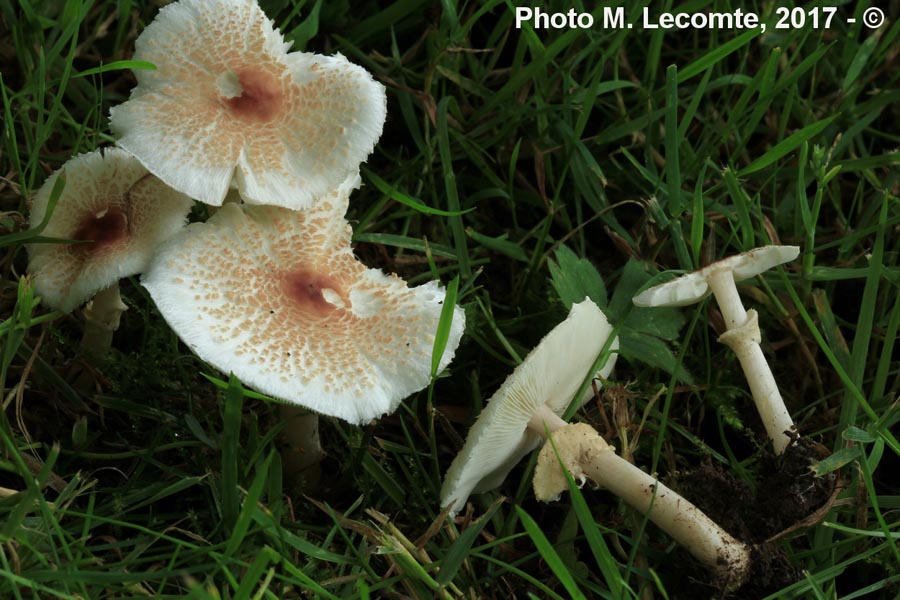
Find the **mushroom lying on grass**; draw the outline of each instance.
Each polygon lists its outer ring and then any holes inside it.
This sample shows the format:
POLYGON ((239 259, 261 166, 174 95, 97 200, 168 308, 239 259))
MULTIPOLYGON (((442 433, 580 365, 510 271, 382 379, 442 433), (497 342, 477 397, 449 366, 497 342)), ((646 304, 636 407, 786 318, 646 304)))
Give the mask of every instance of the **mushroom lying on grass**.
POLYGON ((548 502, 558 499, 562 492, 569 488, 561 466, 565 466, 575 479, 583 482, 587 479, 608 490, 652 521, 714 573, 718 582, 726 589, 734 589, 743 583, 751 567, 751 548, 729 534, 693 504, 617 454, 614 449, 591 427, 585 423, 568 424, 559 418, 546 422, 553 443, 545 444, 540 452, 533 480, 535 495, 538 500, 548 502))
POLYGON ((385 90, 362 68, 351 63, 339 54, 330 57, 287 50, 291 47, 254 0, 182 0, 165 6, 136 40, 134 59, 154 63, 156 70, 136 70, 137 84, 128 101, 112 109, 110 124, 120 146, 135 155, 150 170, 173 187, 211 205, 221 205, 230 186, 236 186, 246 202, 300 209, 310 206, 316 198, 333 190, 366 159, 381 133, 386 115, 385 90))
POLYGON ((727 332, 719 337, 719 341, 729 346, 737 355, 749 384, 754 401, 768 436, 771 440, 776 454, 782 454, 796 434, 796 427, 783 401, 771 370, 760 347, 761 336, 757 311, 744 309, 735 283, 755 276, 769 269, 795 259, 799 254, 799 246, 765 246, 734 256, 717 261, 703 268, 670 281, 645 290, 633 298, 634 304, 641 307, 686 306, 699 301, 712 292, 724 317, 727 332))
MULTIPOLYGON (((435 281, 411 289, 401 278, 365 266, 354 257, 351 245, 351 229, 344 217, 350 192, 361 183, 356 174, 305 212, 274 207, 226 204, 205 223, 193 223, 162 250, 141 279, 174 332, 199 356, 222 371, 231 372, 248 385, 275 398, 319 413, 361 424, 397 409, 402 399, 428 385, 431 380, 433 344, 446 293, 435 281)), ((465 318, 462 309, 456 306, 439 370, 449 365, 463 333, 465 318)))
POLYGON ((118 279, 142 272, 148 265, 159 244, 183 228, 192 203, 191 199, 166 185, 147 171, 134 157, 115 147, 76 156, 49 177, 34 197, 29 221, 34 228, 43 221, 47 211, 51 192, 59 177, 65 177, 65 185, 42 235, 83 243, 48 243, 30 244, 28 271, 35 275, 35 289, 46 305, 67 313, 93 297, 84 312, 86 320, 81 347, 83 352, 96 360, 109 350, 113 332, 118 328, 120 315, 126 308, 119 293, 118 279))
MULTIPOLYGON (((441 492, 441 503, 452 515, 462 509, 470 493, 486 491, 499 485, 518 461, 544 441, 551 434, 567 467, 574 470, 576 477, 586 476, 620 496, 629 504, 644 513, 717 574, 730 587, 741 582, 749 569, 751 550, 719 527, 694 506, 618 455, 586 424, 569 425, 560 417, 605 346, 613 330, 602 313, 591 300, 573 305, 568 318, 547 334, 495 393, 471 429, 463 448, 448 470, 441 492)), ((536 496, 543 501, 554 499, 566 488, 566 481, 550 444, 544 444, 534 480, 536 496)), ((600 373, 604 378, 611 372, 616 356, 613 352, 600 373)), ((612 352, 617 348, 617 339, 610 343, 612 352)))
MULTIPOLYGON (((463 509, 469 494, 485 492, 499 486, 516 464, 542 442, 545 436, 544 422, 558 420, 568 407, 591 368, 606 345, 613 330, 602 311, 591 301, 587 299, 580 303, 573 304, 568 317, 544 337, 494 394, 471 428, 464 446, 447 471, 441 492, 441 506, 451 506, 451 515, 463 509)), ((616 362, 618 342, 615 338, 610 344, 611 354, 597 376, 604 378, 608 376, 616 362)), ((592 396, 592 390, 588 389, 580 399, 579 406, 592 396)))

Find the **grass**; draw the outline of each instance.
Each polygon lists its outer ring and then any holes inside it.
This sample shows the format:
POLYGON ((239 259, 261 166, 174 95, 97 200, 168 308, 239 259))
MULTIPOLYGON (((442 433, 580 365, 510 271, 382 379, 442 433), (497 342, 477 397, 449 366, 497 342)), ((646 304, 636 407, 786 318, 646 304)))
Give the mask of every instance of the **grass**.
MULTIPOLYGON (((76 357, 80 318, 49 311, 30 292, 25 242, 41 241, 27 226, 27 197, 71 155, 111 143, 107 109, 128 97, 133 39, 155 14, 154 2, 0 2, 0 55, 3 122, 0 144, 0 380, 0 597, 13 599, 230 598, 637 598, 710 594, 679 576, 687 559, 663 535, 602 492, 585 489, 551 506, 538 505, 530 495, 530 461, 516 468, 498 492, 470 498, 474 508, 454 523, 439 513, 439 479, 460 447, 469 424, 506 375, 566 312, 554 280, 569 275, 606 294, 636 346, 621 358, 607 391, 578 415, 631 453, 636 463, 664 478, 709 460, 752 485, 759 478, 761 436, 737 362, 717 338, 721 318, 709 303, 654 317, 629 311, 628 295, 658 272, 686 270, 755 246, 778 241, 802 246, 801 260, 742 286, 744 299, 759 311, 766 351, 791 411, 804 434, 827 445, 846 488, 821 524, 787 534, 777 545, 804 576, 770 598, 894 598, 900 578, 900 456, 896 338, 900 324, 899 210, 900 8, 889 2, 887 23, 874 31, 861 24, 865 3, 841 5, 830 29, 775 29, 769 2, 745 4, 770 24, 768 31, 643 30, 638 2, 623 2, 634 29, 515 30, 511 2, 314 2, 271 0, 262 5, 299 48, 342 53, 370 70, 389 89, 388 123, 350 205, 357 255, 416 284, 439 277, 466 310, 467 332, 450 368, 392 415, 361 429, 325 419, 323 433, 329 478, 309 497, 291 493, 282 480, 274 407, 196 359, 172 334, 135 278, 121 284, 129 309, 109 360, 95 368, 76 357)), ((547 2, 544 10, 602 10, 597 3, 547 2)), ((737 3, 700 1, 689 10, 731 12, 737 3)))

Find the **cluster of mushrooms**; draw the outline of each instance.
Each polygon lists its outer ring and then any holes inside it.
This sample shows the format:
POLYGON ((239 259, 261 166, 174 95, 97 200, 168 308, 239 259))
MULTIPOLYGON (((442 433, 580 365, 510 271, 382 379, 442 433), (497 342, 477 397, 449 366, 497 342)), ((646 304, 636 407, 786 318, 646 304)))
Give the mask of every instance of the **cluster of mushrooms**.
MULTIPOLYGON (((173 331, 204 361, 304 413, 286 409, 288 439, 300 458, 292 468, 300 470, 319 461, 318 413, 361 424, 395 410, 404 398, 428 385, 432 376, 432 351, 446 292, 435 281, 411 288, 399 277, 366 267, 352 254, 351 229, 345 218, 350 193, 360 186, 359 165, 372 151, 386 120, 386 90, 366 71, 341 57, 294 52, 254 0, 182 0, 164 7, 136 40, 134 60, 152 63, 156 69, 136 71, 137 84, 128 100, 111 110, 110 124, 119 146, 74 157, 48 178, 33 200, 30 223, 37 228, 55 203, 43 235, 78 243, 31 244, 29 270, 44 304, 68 313, 87 301, 83 348, 87 355, 103 356, 125 307, 118 290, 119 278, 137 274, 173 331), (217 208, 208 221, 184 225, 195 199, 217 208)), ((465 327, 464 311, 454 306, 448 337, 437 369, 444 369, 452 359, 465 327)))
MULTIPOLYGON (((286 427, 302 436, 291 443, 301 470, 321 459, 316 420, 319 413, 360 425, 397 409, 402 399, 428 385, 432 376, 432 351, 446 293, 435 281, 410 289, 402 279, 365 266, 354 258, 345 214, 350 193, 360 186, 359 165, 372 151, 386 119, 385 89, 364 70, 342 57, 293 52, 254 0, 182 0, 164 7, 136 41, 135 60, 153 63, 156 69, 136 71, 137 84, 128 100, 110 111, 118 146, 77 156, 51 175, 32 200, 31 225, 67 242, 31 244, 29 269, 37 292, 49 307, 68 313, 86 302, 83 350, 96 358, 106 353, 125 306, 117 288, 120 278, 138 274, 165 319, 187 346, 208 363, 309 416, 286 427), (195 199, 217 208, 207 221, 185 225, 195 199)), ((750 548, 729 535, 693 505, 621 457, 590 426, 566 423, 561 417, 588 376, 605 380, 615 364, 617 344, 611 324, 588 298, 572 307, 569 317, 546 336, 498 390, 471 429, 463 449, 446 474, 440 502, 452 515, 461 510, 470 494, 496 488, 519 461, 546 440, 533 479, 537 498, 549 502, 567 488, 563 465, 579 481, 589 479, 615 493, 651 519, 732 586, 742 581, 750 568, 750 548), (596 374, 591 372, 602 355, 609 357, 596 374)), ((767 246, 715 264, 672 282, 646 290, 633 300, 640 306, 683 306, 714 293, 729 327, 720 340, 736 350, 767 431, 780 454, 796 433, 759 346, 760 336, 756 311, 744 311, 734 283, 797 257, 797 247, 767 246)), ((455 306, 439 370, 450 364, 464 330, 465 313, 455 306)), ((590 387, 577 402, 580 407, 592 394, 590 387)))
MULTIPOLYGON (((611 372, 616 358, 617 340, 608 341, 614 330, 594 302, 587 299, 571 307, 569 316, 540 342, 500 387, 472 427, 463 448, 447 472, 442 490, 442 505, 453 515, 461 509, 470 494, 487 491, 499 486, 514 466, 526 455, 543 443, 532 480, 536 499, 546 502, 554 501, 569 487, 563 468, 582 484, 587 480, 614 493, 659 526, 711 570, 723 589, 735 589, 744 583, 752 567, 753 548, 733 537, 693 504, 623 458, 593 428, 584 423, 569 424, 561 418, 606 345, 611 355, 596 376, 604 380, 611 372)), ((640 307, 687 306, 713 294, 724 316, 727 330, 718 340, 734 350, 749 382, 754 401, 776 453, 781 454, 798 435, 760 347, 761 338, 756 310, 744 310, 735 283, 797 258, 800 249, 795 246, 767 246, 718 261, 674 280, 647 289, 632 299, 640 307)), ((588 388, 576 404, 580 407, 594 393, 588 388)))

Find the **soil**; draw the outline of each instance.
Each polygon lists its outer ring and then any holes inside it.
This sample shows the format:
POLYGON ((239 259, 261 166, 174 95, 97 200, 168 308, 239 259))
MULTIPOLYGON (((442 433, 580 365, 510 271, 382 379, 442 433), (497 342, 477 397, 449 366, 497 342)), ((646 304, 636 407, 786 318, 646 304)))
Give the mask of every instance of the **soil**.
POLYGON ((797 525, 806 525, 805 520, 828 502, 834 491, 836 483, 834 472, 820 478, 811 471, 810 466, 827 456, 827 450, 804 438, 799 438, 787 448, 782 456, 767 454, 760 463, 760 472, 767 474, 760 481, 757 487, 753 511, 749 517, 748 524, 756 534, 752 540, 758 543, 793 529, 797 525))
MULTIPOLYGON (((719 591, 718 596, 736 600, 761 598, 797 581, 800 576, 800 566, 792 564, 774 542, 779 537, 802 527, 811 525, 825 515, 822 509, 830 503, 836 486, 834 473, 818 478, 809 467, 828 453, 812 442, 800 437, 780 457, 768 452, 758 460, 758 478, 755 492, 747 482, 738 480, 708 459, 689 473, 681 474, 667 483, 692 502, 735 537, 753 546, 753 567, 745 585, 732 592, 719 591)), ((703 577, 697 572, 686 572, 684 581, 677 583, 672 598, 696 597, 697 581, 703 577), (679 594, 680 583, 684 584, 684 594, 679 594)))
POLYGON ((726 597, 736 600, 757 600, 773 593, 799 580, 801 576, 801 570, 789 561, 787 555, 772 543, 765 543, 753 547, 751 555, 751 569, 743 586, 726 597))

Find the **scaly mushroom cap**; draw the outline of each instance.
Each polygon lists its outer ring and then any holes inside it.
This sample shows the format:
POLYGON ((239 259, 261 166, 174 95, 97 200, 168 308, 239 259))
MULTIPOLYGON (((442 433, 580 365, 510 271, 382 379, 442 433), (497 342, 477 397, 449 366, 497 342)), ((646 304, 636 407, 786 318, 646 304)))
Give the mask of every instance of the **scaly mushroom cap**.
MULTIPOLYGON (((526 427, 538 408, 545 405, 558 415, 563 414, 613 331, 605 316, 593 302, 587 299, 573 305, 567 318, 544 337, 494 394, 470 430, 464 446, 447 471, 441 493, 441 504, 445 507, 453 503, 452 513, 461 510, 470 494, 483 492, 497 487, 519 461, 541 443, 542 437, 526 427)), ((600 377, 607 378, 615 363, 618 354, 613 352, 599 373, 600 377)), ((581 399, 582 404, 593 394, 589 388, 581 399)), ((613 350, 619 349, 617 337, 611 345, 613 350)))
POLYGON ((381 133, 386 115, 385 89, 364 70, 339 55, 329 57, 307 53, 288 53, 289 46, 254 0, 182 0, 166 6, 136 40, 135 59, 155 63, 157 70, 136 70, 137 85, 128 101, 111 110, 111 125, 119 145, 135 155, 150 170, 173 187, 208 204, 221 205, 230 185, 236 185, 246 202, 300 209, 308 207, 314 199, 335 189, 370 154, 381 133))
MULTIPOLYGON (((396 409, 402 399, 430 383, 432 348, 445 294, 435 281, 410 289, 401 278, 366 267, 354 257, 350 243, 351 229, 343 217, 351 190, 359 186, 359 176, 353 176, 332 193, 319 199, 310 210, 299 212, 277 207, 225 205, 207 222, 192 225, 168 244, 141 279, 171 327, 200 357, 224 372, 234 372, 245 384, 272 396, 358 425, 396 409)), ((464 312, 456 306, 441 369, 450 362, 464 330, 464 312)))
POLYGON ((673 307, 686 306, 699 301, 711 293, 707 280, 711 273, 725 270, 732 271, 735 281, 741 281, 758 275, 774 267, 788 262, 798 257, 800 250, 798 246, 769 245, 757 248, 741 254, 725 258, 710 264, 703 268, 680 277, 671 281, 648 288, 633 298, 633 303, 640 307, 673 307))
POLYGON ((49 177, 33 198, 29 224, 34 228, 44 220, 53 187, 61 173, 65 179, 65 186, 42 236, 89 242, 78 244, 41 243, 28 245, 29 260, 28 271, 35 275, 34 286, 46 305, 64 312, 70 312, 98 292, 122 278, 141 272, 148 264, 159 243, 183 228, 192 203, 191 199, 169 187, 151 174, 132 156, 120 149, 109 148, 75 156, 49 177))

